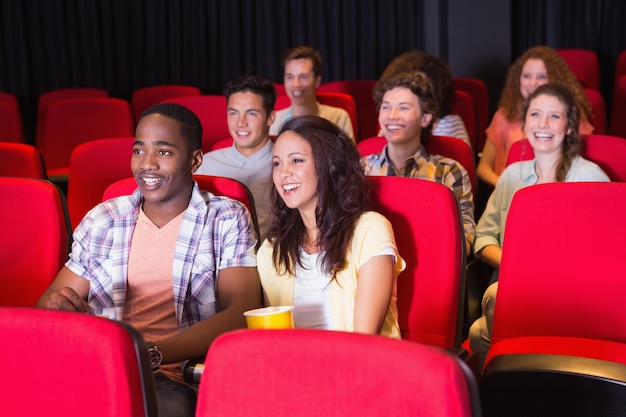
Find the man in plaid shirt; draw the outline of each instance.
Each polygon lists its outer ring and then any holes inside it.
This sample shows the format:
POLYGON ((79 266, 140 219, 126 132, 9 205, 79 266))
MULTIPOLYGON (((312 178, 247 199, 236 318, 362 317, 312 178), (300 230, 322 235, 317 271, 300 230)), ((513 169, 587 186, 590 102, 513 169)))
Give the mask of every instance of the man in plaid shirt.
POLYGON ((471 182, 467 172, 457 161, 437 155, 428 155, 422 143, 430 138, 432 127, 431 123, 438 108, 436 93, 429 81, 421 75, 409 73, 399 73, 377 83, 374 94, 379 111, 379 124, 388 143, 380 153, 367 156, 363 158, 364 167, 366 175, 379 175, 401 176, 428 180, 440 183, 451 189, 459 202, 465 235, 466 253, 470 253, 475 232, 474 207, 471 182))
POLYGON ((261 295, 255 252, 256 238, 247 208, 239 202, 200 191, 192 176, 202 161, 201 139, 202 127, 196 115, 184 107, 170 103, 154 105, 144 112, 137 127, 130 166, 139 188, 131 195, 114 198, 98 205, 87 214, 75 231, 70 259, 37 304, 41 307, 98 314, 129 323, 138 329, 148 343, 155 373, 159 416, 194 416, 197 390, 183 381, 181 364, 188 359, 204 356, 212 340, 225 331, 245 327, 244 311, 260 307, 261 295))

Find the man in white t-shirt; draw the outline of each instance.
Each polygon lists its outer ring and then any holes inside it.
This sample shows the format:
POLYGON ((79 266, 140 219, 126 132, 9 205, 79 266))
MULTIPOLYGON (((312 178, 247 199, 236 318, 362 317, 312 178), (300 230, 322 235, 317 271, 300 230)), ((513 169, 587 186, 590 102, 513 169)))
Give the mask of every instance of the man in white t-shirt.
POLYGON ((287 50, 283 58, 284 78, 284 84, 286 92, 291 101, 290 107, 277 111, 274 121, 270 129, 270 134, 276 136, 283 122, 293 117, 304 115, 313 115, 322 117, 332 122, 345 131, 351 139, 355 141, 353 128, 349 114, 344 109, 321 104, 317 101, 316 92, 321 83, 321 73, 322 61, 320 52, 308 46, 298 46, 287 50))

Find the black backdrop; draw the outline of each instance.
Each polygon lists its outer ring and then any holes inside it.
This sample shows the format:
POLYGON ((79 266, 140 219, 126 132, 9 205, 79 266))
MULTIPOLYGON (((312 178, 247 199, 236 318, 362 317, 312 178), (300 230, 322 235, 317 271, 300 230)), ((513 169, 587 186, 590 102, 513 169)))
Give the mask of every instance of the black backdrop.
POLYGON ((24 110, 28 136, 32 138, 34 114, 37 98, 42 92, 57 88, 76 86, 103 87, 113 96, 129 99, 134 89, 143 86, 161 84, 187 84, 197 86, 205 93, 219 93, 226 82, 240 73, 257 73, 277 82, 281 80, 280 58, 286 48, 299 44, 308 44, 320 50, 324 58, 323 77, 326 81, 337 79, 375 79, 393 56, 406 49, 422 48, 421 1, 407 0, 172 0, 1 0, 0 5, 0 90, 17 94, 24 110))
POLYGON ((622 0, 516 0, 514 4, 512 24, 513 32, 513 56, 516 56, 532 45, 545 44, 555 48, 582 48, 597 51, 601 67, 601 90, 609 108, 613 81, 615 61, 619 51, 626 49, 626 2, 622 0))
MULTIPOLYGON (((246 72, 257 73, 277 82, 281 80, 280 58, 284 50, 296 44, 308 44, 321 50, 324 58, 323 81, 342 79, 376 79, 392 57, 403 51, 414 48, 426 49, 449 60, 451 38, 448 29, 459 23, 455 18, 470 24, 467 36, 453 39, 466 51, 484 47, 477 35, 502 36, 494 30, 494 18, 483 11, 493 9, 510 11, 510 15, 496 16, 501 21, 510 22, 509 47, 493 51, 494 73, 503 74, 513 58, 531 45, 546 44, 555 48, 574 47, 593 49, 599 53, 602 66, 603 94, 609 99, 613 66, 618 52, 626 47, 626 6, 622 0, 473 0, 474 14, 451 17, 466 0, 0 0, 0 90, 16 94, 19 98, 29 139, 33 137, 36 103, 40 94, 51 89, 76 86, 104 87, 112 96, 129 99, 134 89, 149 85, 173 83, 195 85, 208 94, 219 93, 223 85, 234 76, 246 72)), ((497 94, 503 76, 484 80, 497 94)), ((464 68, 453 68, 454 73, 470 76, 464 68)))

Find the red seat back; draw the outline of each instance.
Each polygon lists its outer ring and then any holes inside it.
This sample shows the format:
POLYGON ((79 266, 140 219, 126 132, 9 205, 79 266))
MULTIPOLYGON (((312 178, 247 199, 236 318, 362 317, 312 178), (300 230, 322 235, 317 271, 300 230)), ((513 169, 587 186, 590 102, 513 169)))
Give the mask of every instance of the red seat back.
POLYGON ((277 96, 276 102, 275 103, 274 110, 277 111, 284 109, 290 106, 291 104, 290 99, 287 95, 283 95, 281 96, 277 96))
POLYGON ((375 80, 339 80, 321 84, 317 91, 318 93, 325 92, 330 92, 343 93, 352 96, 355 102, 358 123, 358 127, 353 125, 356 133, 358 130, 357 142, 364 138, 368 138, 377 135, 378 131, 378 112, 373 97, 373 93, 376 82, 375 80))
POLYGON ((626 270, 626 258, 621 240, 626 233, 626 219, 623 215, 623 208, 626 203, 626 183, 550 183, 523 188, 514 195, 508 214, 502 252, 497 301, 495 305, 492 345, 504 339, 529 336, 578 337, 626 343, 626 317, 623 313, 623 296, 626 286, 622 271, 626 270), (603 242, 603 244, 586 244, 589 242, 603 242))
POLYGON ((595 51, 584 49, 570 49, 565 48, 561 49, 556 49, 556 52, 563 58, 579 81, 580 81, 583 87, 598 90, 600 89, 600 69, 598 57, 595 51))
POLYGON ((102 196, 107 187, 118 180, 127 178, 132 175, 130 164, 134 137, 122 137, 101 139, 87 142, 76 147, 71 154, 69 173, 71 180, 68 184, 67 200, 72 229, 76 228, 86 213, 92 208, 101 202, 102 196))
POLYGON ((186 107, 197 115, 202 125, 202 149, 204 153, 209 152, 215 142, 230 136, 227 120, 227 101, 224 95, 203 95, 199 96, 177 97, 164 100, 164 102, 176 103, 186 107))
POLYGON ((565 415, 618 415, 624 413, 623 399, 626 392, 626 317, 623 313, 623 296, 626 285, 621 272, 626 268, 626 260, 621 239, 626 230, 626 220, 622 213, 626 198, 626 183, 567 182, 536 185, 520 189, 514 195, 509 209, 503 243, 491 344, 481 381, 482 404, 485 415, 525 415, 542 416, 565 415))
POLYGON ((607 125, 606 108, 604 99, 602 95, 599 91, 588 88, 585 88, 584 90, 592 105, 593 117, 589 122, 593 125, 594 128, 593 133, 598 134, 605 134, 607 131, 607 125))
POLYGON ((17 99, 12 93, 0 92, 0 142, 24 142, 24 134, 23 123, 19 106, 17 99))
POLYGON ((34 146, 24 143, 0 142, 0 177, 21 177, 47 179, 42 157, 38 150, 34 146))
MULTIPOLYGON (((323 104, 344 109, 350 117, 355 137, 355 139, 358 138, 358 119, 356 105, 353 98, 349 94, 330 92, 317 92, 317 100, 322 104, 323 104)), ((291 105, 290 98, 286 95, 282 96, 278 96, 274 107, 276 111, 284 109, 291 105)))
POLYGON ((17 107, 19 106, 17 98, 14 94, 6 92, 0 92, 0 103, 7 103, 13 105, 17 107))
POLYGON ((277 82, 273 83, 277 96, 283 96, 287 94, 283 83, 275 83, 277 82))
POLYGON ((220 149, 227 148, 232 146, 234 142, 233 138, 225 138, 223 139, 215 142, 212 147, 211 150, 212 151, 220 149))
POLYGON ((445 348, 460 346, 462 319, 464 310, 465 269, 464 238, 458 203, 452 191, 442 184, 412 178, 389 176, 370 176, 375 210, 383 214, 392 224, 400 254, 408 265, 398 278, 398 305, 399 323, 403 338, 445 348))
MULTIPOLYGON (((607 135, 599 135, 593 134, 591 135, 582 136, 583 144, 581 155, 585 158, 594 162, 600 166, 612 181, 621 182, 626 182, 626 149, 626 139, 619 137, 607 135)), ((507 158, 506 167, 512 163, 526 160, 530 160, 534 158, 534 152, 527 139, 523 139, 511 145, 507 158)))
POLYGON ((621 182, 626 182, 626 138, 606 135, 601 135, 591 134, 593 135, 583 136, 583 150, 582 155, 586 158, 594 162, 600 166, 612 181, 621 182))
POLYGON ((471 182, 473 195, 476 196, 477 188, 476 172, 473 152, 466 143, 456 138, 441 136, 432 136, 425 146, 426 150, 431 154, 440 155, 454 160, 458 162, 464 167, 467 172, 471 182))
POLYGON ((36 136, 36 143, 40 143, 47 114, 47 109, 49 105, 56 101, 73 98, 92 97, 108 97, 109 95, 107 90, 100 88, 80 88, 65 88, 48 91, 40 95, 38 102, 37 109, 36 136))
POLYGON ((43 156, 49 177, 67 175, 69 174, 69 166, 71 153, 78 145, 93 140, 102 138, 132 136, 134 135, 134 120, 129 103, 125 100, 107 97, 103 98, 86 97, 69 99, 57 101, 49 105, 46 111, 46 118, 41 139, 37 145, 43 156))
MULTIPOLYGON (((245 205, 250 214, 253 226, 258 237, 260 236, 256 211, 252 194, 244 184, 234 179, 219 176, 201 175, 194 175, 193 178, 197 182, 200 189, 208 191, 216 195, 229 197, 240 202, 245 205)), ((102 201, 119 196, 132 194, 137 188, 137 184, 134 178, 126 178, 115 182, 106 188, 102 196, 102 201)))
POLYGON ((476 383, 465 365, 456 358, 429 346, 365 334, 304 329, 288 330, 243 330, 227 333, 219 337, 210 346, 205 361, 205 369, 200 384, 196 416, 239 417, 271 413, 275 417, 359 416, 392 416, 409 415, 426 417, 437 416, 459 417, 480 415, 476 383))
MULTIPOLYGON (((613 90, 612 104, 609 130, 609 134, 626 138, 626 76, 623 76, 616 80, 613 90)), ((625 60, 626 58, 626 54, 624 54, 625 60)))
POLYGON ((7 416, 33 416, 44 415, 53 417, 87 415, 97 417, 132 417, 156 415, 156 398, 154 382, 145 343, 137 331, 125 323, 84 314, 55 310, 28 308, 0 308, 0 333, 4 339, 0 346, 0 355, 10 359, 3 367, 4 376, 12 382, 3 386, 3 399, 0 405, 0 414, 7 416), (45 371, 41 370, 45 361, 45 371))
POLYGON ((472 147, 477 147, 477 136, 476 113, 473 100, 470 94, 461 90, 455 90, 455 96, 451 108, 451 113, 459 115, 463 121, 467 130, 472 147))
MULTIPOLYGON (((431 136, 424 146, 428 153, 439 155, 455 160, 461 164, 467 171, 472 185, 472 192, 475 197, 477 188, 474 158, 472 151, 465 142, 456 138, 441 136, 431 136)), ((364 139, 356 145, 362 157, 381 152, 387 142, 383 136, 375 136, 375 137, 364 139)))
MULTIPOLYGON (((67 259, 69 236, 69 222, 67 218, 65 201, 63 196, 56 186, 46 180, 26 178, 0 177, 0 193, 3 197, 3 202, 0 206, 0 217, 4 219, 3 230, 0 234, 0 306, 33 306, 52 282, 67 259)), ((4 343, 10 339, 3 333, 4 343)))
POLYGON ((199 88, 193 86, 183 85, 156 85, 137 89, 133 92, 131 100, 131 105, 134 113, 135 121, 139 120, 142 113, 149 107, 170 98, 190 96, 200 96, 201 92, 199 88))
POLYGON ((385 136, 374 136, 372 137, 363 139, 357 144, 357 148, 359 151, 361 156, 363 157, 381 152, 387 143, 385 136))
POLYGON ((486 130, 489 124, 490 117, 489 100, 488 91, 485 82, 477 78, 465 77, 454 77, 453 81, 455 89, 467 92, 471 97, 474 103, 474 107, 476 116, 476 141, 472 143, 475 155, 482 151, 486 137, 486 130))
POLYGON ((317 91, 317 98, 320 103, 330 106, 344 109, 349 115, 353 130, 353 133, 355 140, 359 137, 359 125, 356 105, 352 96, 344 93, 330 92, 321 92, 317 91))
POLYGON ((529 142, 527 138, 524 138, 519 141, 515 142, 510 146, 505 167, 513 163, 518 162, 530 160, 534 158, 534 151, 529 142))

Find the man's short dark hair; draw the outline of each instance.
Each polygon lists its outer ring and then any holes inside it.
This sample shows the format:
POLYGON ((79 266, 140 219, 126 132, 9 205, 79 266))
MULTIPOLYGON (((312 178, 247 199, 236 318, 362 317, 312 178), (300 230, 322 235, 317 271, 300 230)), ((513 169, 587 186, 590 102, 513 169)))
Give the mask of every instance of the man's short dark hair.
POLYGON ((180 126, 180 133, 187 142, 191 151, 201 149, 202 145, 202 125, 197 115, 186 107, 175 103, 159 103, 150 107, 143 112, 139 120, 140 120, 147 116, 155 114, 160 114, 178 122, 180 126))
POLYGON ((277 94, 273 84, 268 80, 262 77, 255 75, 242 75, 227 83, 223 91, 227 101, 232 94, 240 92, 249 92, 261 96, 263 101, 263 107, 268 117, 274 109, 277 94))

